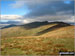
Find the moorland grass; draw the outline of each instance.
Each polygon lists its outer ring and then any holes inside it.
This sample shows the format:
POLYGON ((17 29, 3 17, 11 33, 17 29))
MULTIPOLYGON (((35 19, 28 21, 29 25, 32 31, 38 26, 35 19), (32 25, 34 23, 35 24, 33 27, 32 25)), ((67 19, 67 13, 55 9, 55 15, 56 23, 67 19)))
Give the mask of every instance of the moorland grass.
POLYGON ((55 55, 59 54, 60 51, 65 51, 63 52, 70 51, 74 51, 74 26, 62 27, 64 28, 57 29, 53 31, 50 31, 42 35, 36 36, 34 35, 37 33, 46 29, 55 25, 55 24, 51 25, 45 25, 37 28, 31 29, 28 30, 20 27, 13 27, 1 30, 2 34, 1 32, 2 36, 1 41, 1 45, 0 50, 1 48, 1 54, 4 55, 55 55))

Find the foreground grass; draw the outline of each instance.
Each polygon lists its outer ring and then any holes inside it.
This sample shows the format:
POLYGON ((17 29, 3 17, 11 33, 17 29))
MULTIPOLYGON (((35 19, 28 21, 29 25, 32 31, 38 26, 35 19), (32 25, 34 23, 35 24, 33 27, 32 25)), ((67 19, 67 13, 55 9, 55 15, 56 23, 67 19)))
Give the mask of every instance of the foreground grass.
POLYGON ((1 54, 4 55, 49 55, 53 54, 54 55, 59 54, 60 51, 65 51, 63 52, 70 51, 74 51, 74 26, 70 26, 64 27, 51 31, 48 32, 44 34, 37 36, 35 36, 35 34, 46 29, 55 25, 55 24, 51 25, 47 25, 32 29, 29 29, 29 30, 19 27, 14 27, 1 30, 2 33, 1 44, 0 50, 1 48, 1 54))
POLYGON ((49 37, 45 38, 47 37, 40 37, 34 36, 36 37, 26 37, 28 38, 23 37, 19 38, 20 37, 14 38, 2 38, 1 41, 2 39, 1 45, 2 43, 1 47, 1 51, 2 49, 1 54, 4 55, 25 55, 23 54, 28 55, 48 55, 55 54, 53 55, 59 54, 59 51, 74 51, 74 38, 64 38, 66 37, 62 38, 49 37))

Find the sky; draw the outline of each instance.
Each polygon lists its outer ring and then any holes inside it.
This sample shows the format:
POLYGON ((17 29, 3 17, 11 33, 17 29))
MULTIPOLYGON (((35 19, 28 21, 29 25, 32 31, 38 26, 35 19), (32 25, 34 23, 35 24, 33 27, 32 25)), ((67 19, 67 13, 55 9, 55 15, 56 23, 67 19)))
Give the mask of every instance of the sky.
POLYGON ((7 1, 3 0, 5 1, 1 1, 1 14, 4 15, 23 15, 27 13, 28 11, 28 9, 23 6, 24 7, 18 8, 14 8, 10 5, 16 2, 14 1, 7 1))
POLYGON ((40 21, 66 21, 70 22, 74 21, 73 16, 74 18, 74 1, 72 0, 2 0, 1 3, 1 21, 5 21, 3 22, 11 20, 17 20, 22 22, 26 22, 27 24, 27 22, 40 21))

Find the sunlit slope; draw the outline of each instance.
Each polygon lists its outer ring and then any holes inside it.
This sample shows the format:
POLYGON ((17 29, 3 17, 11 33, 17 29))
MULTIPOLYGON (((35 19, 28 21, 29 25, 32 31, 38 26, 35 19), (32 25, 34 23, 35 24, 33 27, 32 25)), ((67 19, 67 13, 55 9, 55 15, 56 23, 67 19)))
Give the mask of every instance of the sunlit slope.
POLYGON ((68 27, 63 27, 53 31, 49 31, 49 32, 42 35, 40 36, 49 37, 74 37, 74 26, 66 26, 68 27))
POLYGON ((20 26, 18 26, 7 28, 1 30, 2 36, 3 37, 14 37, 27 36, 31 36, 35 35, 39 32, 51 27, 57 24, 47 24, 49 25, 40 26, 36 28, 28 29, 24 28, 20 26))

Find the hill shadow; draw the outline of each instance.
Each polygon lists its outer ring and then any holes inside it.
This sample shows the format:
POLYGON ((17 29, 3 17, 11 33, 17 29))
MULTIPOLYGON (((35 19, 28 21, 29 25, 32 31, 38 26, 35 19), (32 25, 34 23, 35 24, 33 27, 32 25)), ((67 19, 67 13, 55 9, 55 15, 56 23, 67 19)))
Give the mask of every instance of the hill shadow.
POLYGON ((62 22, 53 22, 58 24, 56 25, 51 27, 42 31, 37 33, 36 35, 41 35, 46 33, 50 31, 54 31, 54 30, 64 27, 70 26, 72 25, 62 22))
POLYGON ((43 21, 45 22, 34 22, 22 25, 20 26, 26 29, 30 29, 37 28, 41 26, 51 24, 47 21, 43 21))

